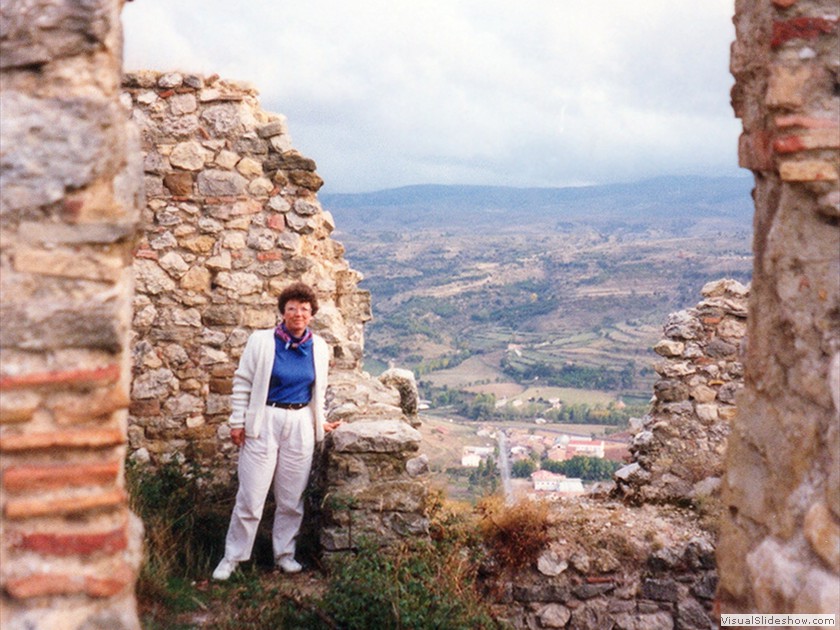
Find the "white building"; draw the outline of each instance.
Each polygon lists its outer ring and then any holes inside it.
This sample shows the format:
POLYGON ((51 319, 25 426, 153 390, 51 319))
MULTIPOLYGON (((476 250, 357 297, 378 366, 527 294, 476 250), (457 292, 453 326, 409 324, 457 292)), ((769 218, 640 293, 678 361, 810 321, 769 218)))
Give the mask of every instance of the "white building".
POLYGON ((581 479, 577 478, 569 478, 564 475, 542 470, 537 470, 531 476, 535 492, 552 492, 564 496, 579 496, 585 493, 581 479))
POLYGON ((604 458, 605 454, 605 442, 601 440, 573 439, 568 440, 567 447, 567 454, 571 456, 580 455, 598 458, 604 458))
POLYGON ((462 452, 461 466, 477 468, 481 462, 486 460, 491 455, 495 452, 495 447, 468 446, 464 446, 462 452))

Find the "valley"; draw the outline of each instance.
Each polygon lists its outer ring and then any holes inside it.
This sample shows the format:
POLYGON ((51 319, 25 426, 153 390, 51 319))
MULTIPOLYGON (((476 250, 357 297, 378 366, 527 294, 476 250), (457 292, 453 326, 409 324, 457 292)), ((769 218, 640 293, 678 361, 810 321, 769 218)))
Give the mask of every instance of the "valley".
POLYGON ((563 388, 562 402, 594 406, 621 402, 637 413, 649 399, 654 378, 652 345, 658 341, 668 313, 697 304, 703 284, 725 276, 748 282, 752 270, 750 178, 663 178, 631 184, 564 189, 516 189, 477 187, 420 186, 365 194, 323 196, 322 205, 333 213, 338 228, 333 236, 345 245, 351 265, 366 276, 362 286, 371 291, 375 319, 366 326, 365 369, 375 375, 389 364, 414 370, 429 401, 453 399, 453 390, 463 396, 468 404, 478 396, 491 397, 493 408, 535 385, 563 388))

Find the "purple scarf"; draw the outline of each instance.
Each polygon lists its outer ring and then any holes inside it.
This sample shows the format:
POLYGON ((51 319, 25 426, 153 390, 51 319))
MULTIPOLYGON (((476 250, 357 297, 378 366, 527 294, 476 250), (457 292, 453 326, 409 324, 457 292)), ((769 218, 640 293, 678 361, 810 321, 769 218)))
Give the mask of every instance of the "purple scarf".
POLYGON ((285 348, 297 350, 305 355, 308 354, 308 350, 311 346, 313 335, 311 331, 307 328, 303 336, 299 338, 293 336, 286 327, 285 323, 280 323, 275 330, 275 334, 279 339, 285 343, 285 348))

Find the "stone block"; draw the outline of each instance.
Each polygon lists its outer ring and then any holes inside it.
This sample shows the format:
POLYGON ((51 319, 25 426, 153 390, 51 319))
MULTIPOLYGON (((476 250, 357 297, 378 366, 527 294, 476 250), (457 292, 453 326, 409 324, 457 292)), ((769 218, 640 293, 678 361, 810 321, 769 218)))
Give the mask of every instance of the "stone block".
POLYGON ((322 178, 312 171, 294 170, 288 173, 289 181, 293 184, 309 190, 313 192, 317 192, 323 186, 324 182, 322 178))
POLYGON ((642 587, 642 593, 643 597, 656 601, 674 602, 678 601, 679 596, 679 592, 677 584, 673 579, 649 579, 644 580, 642 587))
POLYGON ((190 171, 197 171, 203 168, 206 160, 206 151, 197 141, 189 141, 176 144, 169 156, 169 161, 172 166, 190 171))
POLYGON ((178 116, 186 114, 190 114, 196 111, 198 107, 196 96, 192 93, 184 93, 182 94, 175 94, 168 99, 169 103, 170 111, 173 115, 178 116))
POLYGON ((840 573, 840 524, 823 502, 817 502, 810 507, 805 516, 804 527, 805 536, 812 548, 830 570, 836 574, 840 573))
POLYGON ((768 106, 796 108, 800 107, 804 104, 805 84, 811 77, 812 70, 806 65, 795 67, 789 67, 784 65, 774 64, 770 68, 767 93, 765 101, 768 106))
POLYGON ((834 163, 823 160, 802 160, 798 161, 786 161, 781 163, 779 170, 782 180, 790 182, 802 182, 835 181, 838 179, 838 170, 834 163))
POLYGON ((246 179, 237 173, 230 171, 211 169, 200 172, 197 179, 198 190, 201 195, 216 197, 236 196, 244 193, 248 183, 246 179))
POLYGON ((352 453, 367 452, 393 452, 414 451, 418 449, 422 438, 419 432, 406 423, 400 420, 361 420, 342 425, 328 435, 335 451, 352 453))
POLYGON ((20 246, 16 249, 14 263, 15 269, 20 272, 115 283, 121 278, 124 265, 123 253, 119 251, 94 251, 89 249, 82 252, 59 249, 41 249, 32 247, 20 246))

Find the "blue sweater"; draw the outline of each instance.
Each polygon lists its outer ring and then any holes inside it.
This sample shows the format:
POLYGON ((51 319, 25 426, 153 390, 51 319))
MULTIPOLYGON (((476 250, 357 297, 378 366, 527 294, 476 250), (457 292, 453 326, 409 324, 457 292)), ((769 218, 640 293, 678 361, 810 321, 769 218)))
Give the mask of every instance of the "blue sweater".
POLYGON ((311 399, 312 386, 315 379, 315 371, 311 341, 302 345, 299 349, 287 348, 283 341, 275 336, 275 355, 269 387, 267 402, 292 403, 309 403, 311 399))

